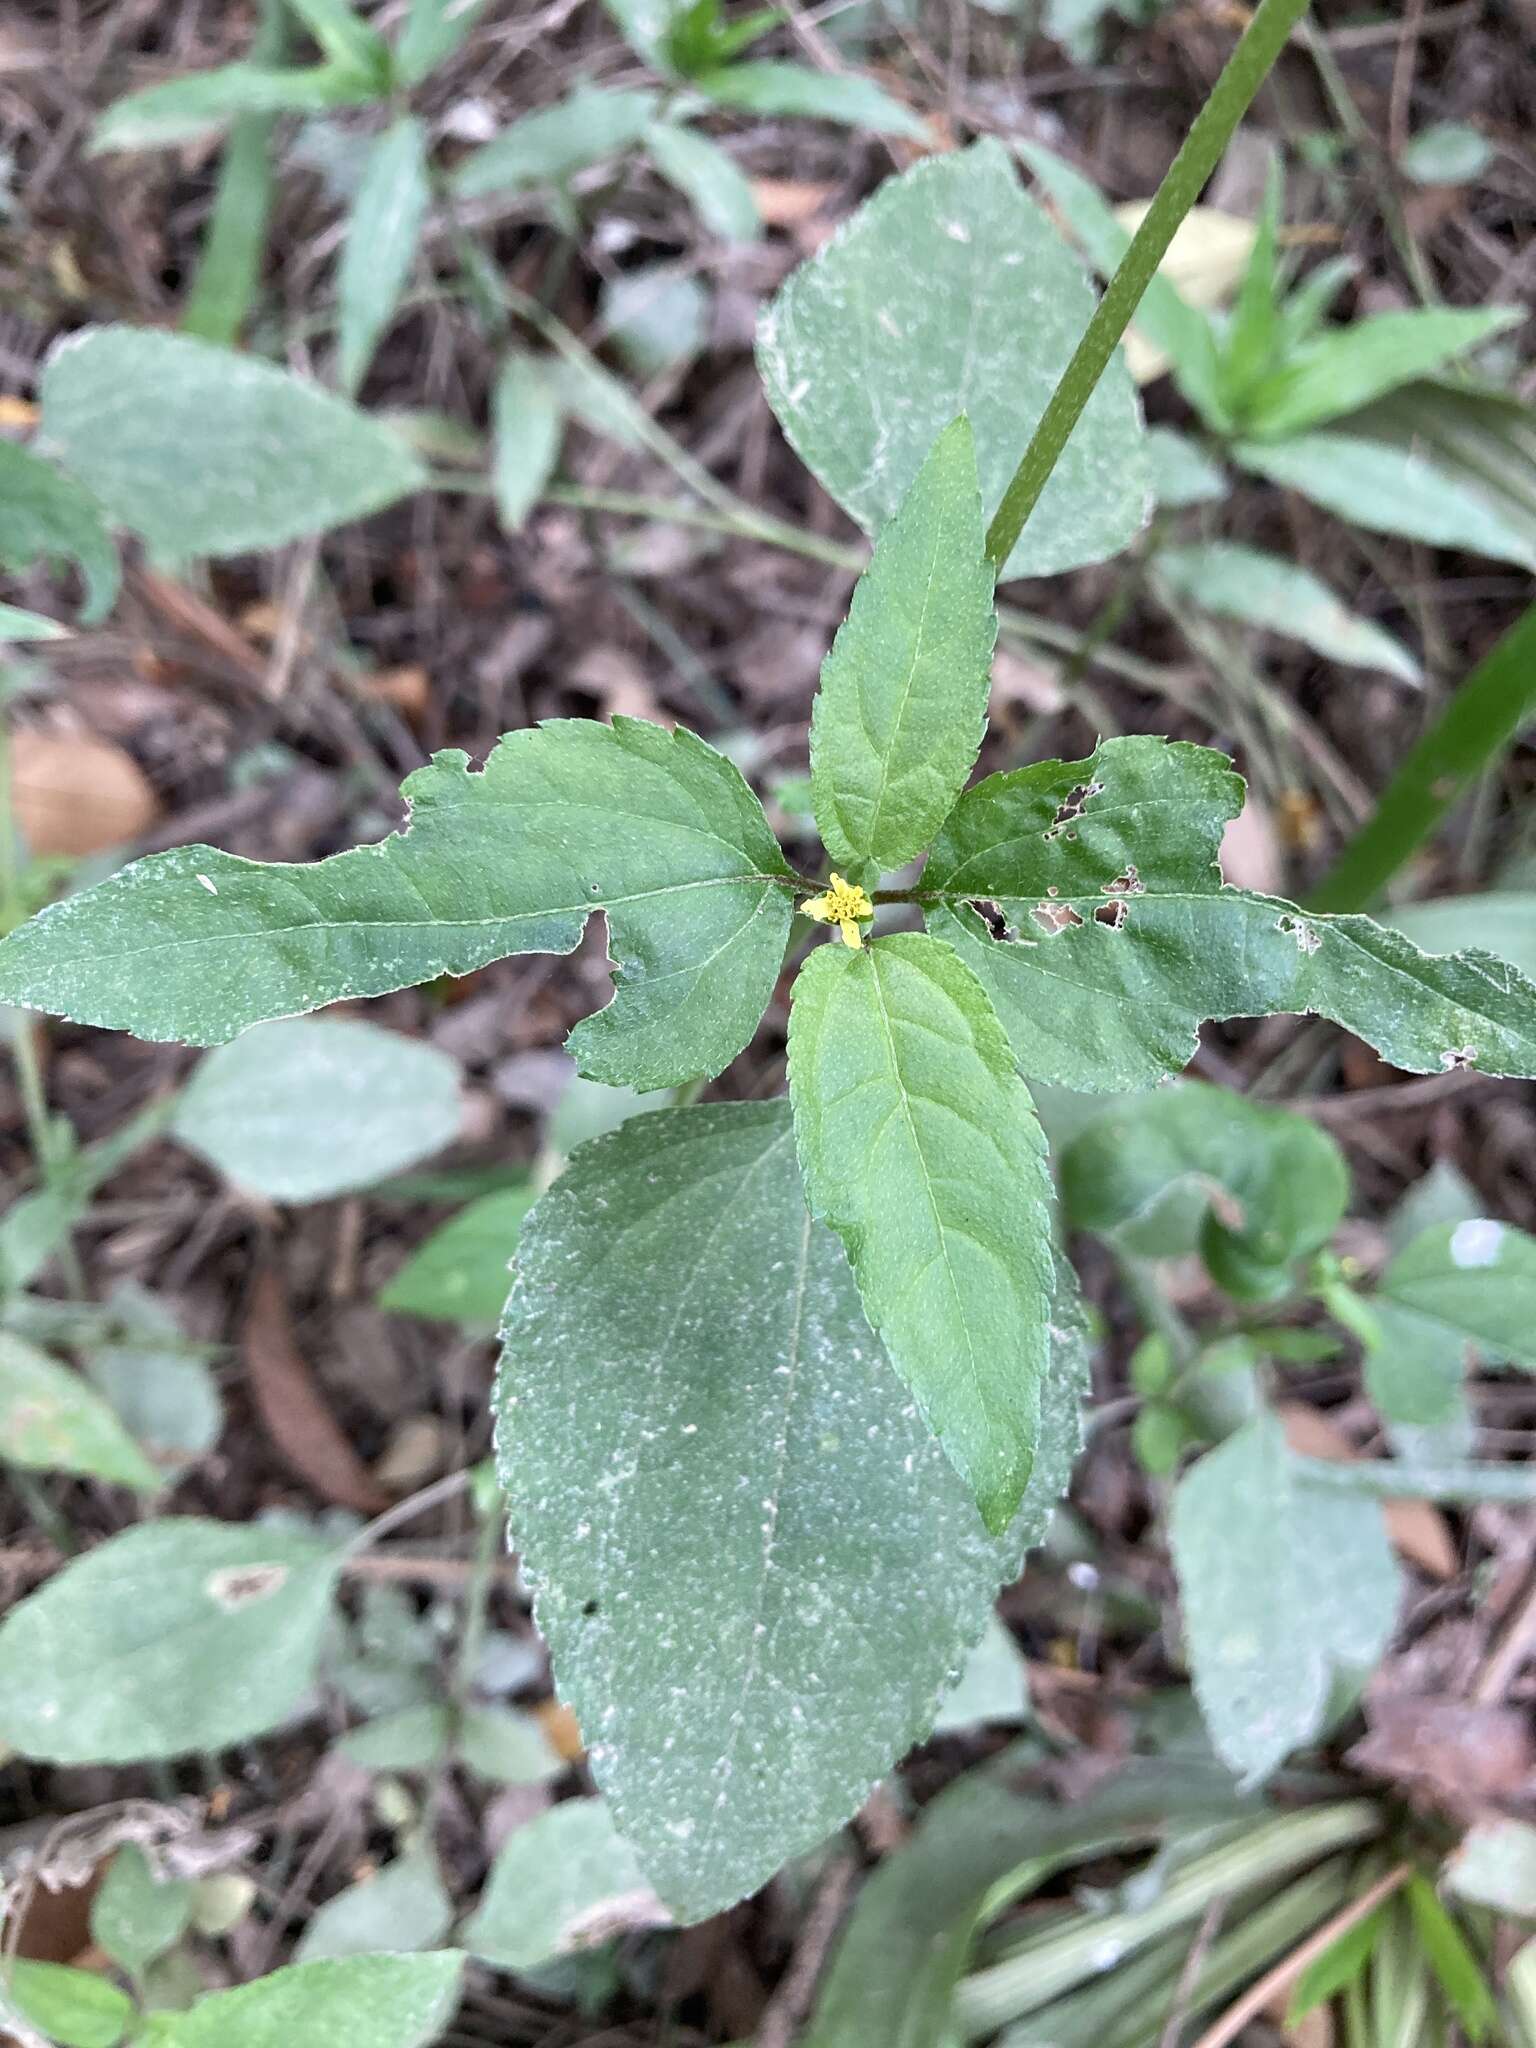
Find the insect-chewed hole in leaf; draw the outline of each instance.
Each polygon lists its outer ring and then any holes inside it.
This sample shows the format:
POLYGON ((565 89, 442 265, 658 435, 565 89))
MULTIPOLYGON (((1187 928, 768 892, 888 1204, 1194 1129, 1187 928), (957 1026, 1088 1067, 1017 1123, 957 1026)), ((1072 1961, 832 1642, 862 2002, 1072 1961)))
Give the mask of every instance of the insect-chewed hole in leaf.
MULTIPOLYGON (((1052 840, 1061 834, 1066 826, 1083 815, 1089 799, 1102 792, 1104 785, 1098 779, 1074 787, 1056 810, 1051 827, 1043 834, 1046 840, 1052 840)), ((1075 838, 1076 834, 1068 833, 1067 838, 1075 838)))
POLYGON ((1469 1045, 1447 1049, 1440 1054, 1441 1067, 1447 1072, 1461 1070, 1475 1066, 1477 1058, 1477 1048, 1469 1045))
POLYGON ((1134 863, 1128 863, 1122 872, 1103 886, 1103 894, 1120 897, 1144 893, 1145 886, 1134 863))
POLYGON ((1122 897, 1116 900, 1097 906, 1094 912, 1095 922, 1112 930, 1119 930, 1126 924, 1129 915, 1127 906, 1122 897))
POLYGON ((228 1612, 235 1612, 258 1601, 272 1597, 286 1581, 289 1575, 287 1566, 273 1563, 227 1568, 211 1574, 205 1587, 211 1598, 228 1612))
POLYGON ((1047 933, 1053 935, 1074 926, 1081 926, 1085 920, 1071 905, 1041 901, 1031 912, 1032 919, 1047 933))
POLYGON ((590 1598, 582 1604, 581 1612, 584 1618, 591 1618, 597 1616, 600 1604, 597 1598, 590 1598))
POLYGON ((1014 941, 1018 936, 1015 930, 1009 926, 999 904, 989 899, 972 899, 970 906, 985 922, 992 937, 1001 941, 1014 941))
POLYGON ((1281 933, 1293 937, 1299 950, 1307 954, 1315 953, 1322 944, 1321 936, 1312 925, 1303 918, 1285 913, 1277 920, 1277 928, 1281 933))

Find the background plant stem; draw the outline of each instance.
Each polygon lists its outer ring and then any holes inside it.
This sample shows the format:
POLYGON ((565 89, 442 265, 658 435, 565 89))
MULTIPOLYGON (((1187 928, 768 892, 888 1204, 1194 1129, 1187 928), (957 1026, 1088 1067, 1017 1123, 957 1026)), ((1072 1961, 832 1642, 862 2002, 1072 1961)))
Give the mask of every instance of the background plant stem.
POLYGON ((1164 178, 1060 380, 994 516, 987 535, 987 555, 1001 573, 1068 440, 1185 215, 1195 203, 1239 123, 1306 8, 1307 0, 1262 0, 1164 178))

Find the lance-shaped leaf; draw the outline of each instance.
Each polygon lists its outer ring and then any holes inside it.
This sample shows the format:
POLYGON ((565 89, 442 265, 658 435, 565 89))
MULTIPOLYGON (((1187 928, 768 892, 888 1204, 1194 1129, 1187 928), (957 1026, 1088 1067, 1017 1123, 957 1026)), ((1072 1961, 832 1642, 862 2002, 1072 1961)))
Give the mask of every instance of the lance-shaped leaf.
POLYGON ((341 385, 351 394, 360 385, 379 340, 396 311, 415 256, 419 233, 430 199, 427 133, 419 120, 406 115, 381 134, 370 147, 349 219, 337 283, 339 309, 338 366, 341 385))
POLYGON ((1224 1761, 1250 1783, 1263 1777, 1322 1730, 1336 1680, 1363 1680, 1385 1648, 1395 1624, 1400 1584, 1379 1505, 1307 1484, 1305 1463, 1289 1452, 1279 1420, 1266 1413, 1251 1421, 1193 1468, 1176 1489, 1170 1531, 1186 1625, 1193 1686, 1214 1745, 1224 1761))
POLYGON ((457 2006, 463 1955, 451 1950, 425 1955, 388 1954, 357 1955, 296 1963, 243 1985, 203 1996, 185 2012, 156 2012, 148 2020, 142 2048, 287 2048, 300 2041, 326 2042, 328 2048, 429 2048, 443 2039, 443 2031, 457 2006))
POLYGON ((1244 786, 1223 755, 1187 744, 1136 737, 1107 741, 1086 761, 1044 763, 986 779, 962 796, 946 823, 920 883, 931 932, 949 942, 986 985, 1027 1076, 1085 1091, 1142 1087, 1186 1066, 1205 1020, 1284 1013, 1317 1013, 1351 1030, 1400 1068, 1423 1073, 1470 1067, 1501 1076, 1536 1074, 1536 987, 1510 965, 1478 951, 1432 956, 1364 916, 1313 916, 1282 900, 1223 886, 1217 859, 1223 827, 1240 810, 1244 786))
POLYGON ((660 1896, 683 1919, 724 1909, 842 1822, 894 1760, 922 1734, 985 1622, 997 1585, 1042 1535, 1078 1448, 1087 1356, 1069 1272, 1049 1314, 1055 1329, 1039 1451, 1022 1511, 1004 1538, 992 1540, 868 1328, 841 1246, 806 1211, 786 1102, 657 1111, 583 1147, 524 1223, 499 1385, 499 1453, 513 1536, 532 1584, 559 1686, 587 1736, 594 1773, 660 1896))
POLYGON ((823 665, 811 728, 812 794, 818 830, 835 863, 891 872, 929 846, 973 767, 984 729, 996 619, 971 428, 963 417, 946 428, 875 547, 871 563, 854 590, 849 615, 823 665))
MULTIPOLYGON (((975 429, 984 510, 994 511, 1093 310, 1094 294, 1075 255, 1020 186, 1005 148, 991 138, 967 150, 928 158, 886 183, 790 280, 762 317, 758 356, 767 394, 791 444, 833 497, 869 532, 892 517, 940 432, 962 412, 975 429)), ((1125 547, 1147 518, 1150 474, 1137 401, 1122 359, 1117 356, 1095 390, 1004 573, 1039 576, 1111 556, 1125 547)))
POLYGON ((312 865, 259 864, 204 847, 179 848, 130 865, 94 888, 51 907, 0 945, 0 998, 152 1039, 222 1043, 252 1023, 471 970, 514 952, 570 952, 592 910, 605 911, 618 986, 613 1003, 574 1031, 570 1048, 590 1076, 653 1088, 716 1072, 745 1044, 768 1004, 792 918, 788 870, 757 801, 734 765, 691 734, 622 718, 610 726, 568 719, 506 735, 479 773, 461 752, 444 752, 405 782, 409 830, 312 865))
POLYGON ((989 1529, 1006 1527, 1029 1481, 1048 1355, 1052 1263, 1045 1142, 1003 1031, 982 986, 949 947, 921 934, 899 934, 858 950, 826 945, 811 953, 795 985, 789 1040, 790 1083, 801 1163, 811 1208, 843 1238, 870 1321, 956 1468, 971 1486, 989 1529))

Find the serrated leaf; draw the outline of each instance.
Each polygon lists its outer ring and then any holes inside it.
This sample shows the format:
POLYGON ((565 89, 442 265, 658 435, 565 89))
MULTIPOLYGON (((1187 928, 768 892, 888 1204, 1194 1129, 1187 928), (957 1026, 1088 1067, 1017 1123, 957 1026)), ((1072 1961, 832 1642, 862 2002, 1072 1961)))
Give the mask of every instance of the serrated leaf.
POLYGON ((931 932, 950 943, 986 985, 1026 1076, 1092 1093, 1145 1086, 1187 1065, 1203 1020, 1290 1012, 1319 1014, 1353 1031, 1399 1068, 1425 1073, 1472 1065, 1487 1073, 1528 1075, 1536 1070, 1536 988, 1513 968, 1479 952, 1432 956, 1364 916, 1313 916, 1283 901, 1222 885, 1217 860, 1223 827, 1242 808, 1243 784, 1223 755, 1187 744, 1135 736, 1106 742, 1085 762, 1041 764, 989 778, 965 793, 950 816, 918 885, 931 932), (994 939, 977 902, 1009 933, 994 939))
POLYGON ((1366 1352, 1366 1381, 1371 1397, 1384 1416, 1401 1423, 1432 1426, 1454 1418, 1469 1361, 1536 1369, 1536 1240, 1520 1230, 1485 1217, 1430 1227, 1396 1254, 1381 1276, 1371 1306, 1381 1341, 1366 1352))
MULTIPOLYGON (((77 562, 84 581, 85 599, 80 613, 82 624, 96 623, 109 612, 117 594, 121 574, 116 548, 107 532, 98 506, 77 481, 25 450, 0 439, 0 564, 15 573, 38 561, 77 562)), ((48 638, 60 636, 64 629, 26 612, 13 612, 17 624, 6 638, 48 638)))
POLYGON ((338 372, 342 389, 352 394, 362 381, 379 340, 394 315, 411 269, 430 196, 427 134, 421 122, 407 114, 377 136, 368 153, 348 219, 337 283, 339 315, 338 372))
POLYGON ((1531 567, 1536 566, 1536 548, 1524 523, 1506 514, 1496 502, 1416 450, 1344 432, 1319 431, 1276 442, 1241 441, 1233 445, 1232 456, 1243 467, 1279 485, 1294 489, 1324 509, 1363 528, 1473 552, 1531 567))
POLYGON ((498 514, 507 532, 518 531, 544 492, 558 462, 565 423, 565 410, 556 379, 537 357, 513 350, 503 359, 492 394, 493 457, 492 480, 498 514))
POLYGON ((458 2004, 462 1954, 447 1951, 428 1955, 377 1954, 307 1962, 285 1967, 246 1985, 204 1996, 189 2012, 153 2015, 144 2048, 293 2048, 300 2042, 324 2043, 326 2048, 432 2048, 458 2004))
POLYGON ((293 1955, 299 1965, 323 1958, 362 1956, 382 1952, 407 1953, 432 1949, 448 1935, 455 1913, 432 1850, 423 1844, 405 1852, 371 1876, 353 1884, 321 1905, 309 1920, 293 1955))
POLYGON ((123 1968, 136 1975, 173 1945, 189 1925, 195 1889, 189 1880, 159 1877, 140 1846, 129 1841, 116 1851, 90 1906, 90 1926, 94 1941, 123 1968))
POLYGON ((1302 1117, 1199 1082, 1185 1082, 1116 1105, 1089 1123, 1060 1153, 1060 1187, 1069 1223, 1113 1238, 1136 1257, 1181 1257, 1217 1233, 1256 1266, 1281 1270, 1327 1243, 1347 1204, 1350 1184, 1344 1156, 1326 1131, 1302 1117))
POLYGON ((637 1925, 664 1924, 669 1918, 645 1880, 630 1846, 618 1832, 608 1800, 580 1798, 563 1802, 514 1830, 497 1857, 478 1908, 462 1932, 472 1954, 507 1969, 525 1970, 596 1945, 637 1925))
POLYGON ((217 133, 245 115, 312 114, 370 102, 379 96, 377 86, 351 69, 337 64, 282 68, 241 62, 169 80, 116 101, 98 118, 89 143, 89 154, 162 148, 200 140, 217 133))
POLYGON ((1069 1278, 1050 1315, 1057 1334, 1035 1469, 1021 1514, 1004 1540, 987 1539, 965 1489, 920 1421, 867 1325, 841 1247, 806 1215, 787 1105, 783 1101, 657 1112, 583 1148, 527 1220, 505 1331, 497 1439, 513 1534, 528 1573, 560 1689, 586 1733, 594 1773, 662 1898, 686 1920, 725 1908, 841 1823, 906 1747, 924 1733, 1004 1579, 1042 1535, 1080 1444, 1087 1357, 1069 1278))
POLYGON ((136 2016, 134 2005, 124 1992, 98 1973, 25 1958, 7 1957, 0 1973, 0 2019, 14 2018, 30 2030, 37 2029, 59 2048, 117 2048, 136 2016))
POLYGON ((1155 584, 1202 609, 1298 640, 1332 661, 1385 673, 1412 684, 1422 683, 1422 668, 1410 652, 1382 628, 1350 611, 1328 586, 1311 572, 1272 554, 1235 543, 1215 541, 1159 550, 1151 569, 1155 584))
POLYGON ((464 1116, 458 1063, 429 1045, 354 1019, 288 1019, 257 1026, 202 1060, 176 1107, 171 1134, 199 1153, 236 1185, 278 1201, 312 1202, 371 1185, 441 1150, 457 1136, 464 1116))
POLYGON ((843 1238, 868 1317, 952 1462, 972 1488, 988 1528, 999 1532, 1015 1513, 1029 1479, 1048 1359, 1052 1268, 1045 1142, 1001 1027, 979 982, 949 947, 921 934, 898 934, 855 951, 834 943, 813 950, 794 985, 788 1064, 797 1142, 810 1207, 843 1238))
POLYGON ((1277 1418, 1264 1412, 1196 1464, 1174 1492, 1169 1536, 1180 1586, 1193 1684, 1211 1740, 1223 1761, 1249 1785, 1269 1775, 1290 1753, 1315 1739, 1324 1725, 1336 1679, 1362 1680, 1384 1651, 1395 1625, 1401 1583, 1377 1504, 1307 1486, 1277 1418))
POLYGON ((468 37, 487 5, 487 0, 414 0, 395 50, 394 71, 401 84, 408 86, 418 84, 459 49, 468 37))
MULTIPOLYGON (((1019 185, 1005 149, 990 139, 962 152, 930 158, 886 184, 789 280, 760 323, 758 353, 769 400, 792 445, 828 491, 866 531, 878 531, 893 515, 943 427, 966 412, 976 437, 984 511, 993 513, 1093 309, 1093 292, 1075 256, 1019 185)), ((1103 376, 1006 568, 1005 576, 1042 575, 1113 556, 1134 538, 1149 510, 1149 472, 1136 397, 1121 361, 1103 376)))
POLYGON ((298 1707, 311 1685, 336 1567, 336 1553, 308 1537, 282 1530, 188 1518, 168 1518, 132 1528, 77 1559, 12 1611, 0 1627, 0 1738, 26 1755, 62 1763, 128 1762, 221 1748, 274 1727, 298 1707))
POLYGON ((646 132, 645 142, 653 163, 662 176, 688 199, 707 231, 729 242, 742 243, 758 240, 763 226, 751 184, 730 156, 721 146, 696 130, 675 120, 654 121, 646 132))
POLYGON ((613 90, 581 84, 563 100, 523 116, 466 158, 452 174, 451 187, 460 199, 516 191, 548 183, 562 184, 584 168, 630 148, 642 138, 657 109, 657 95, 651 91, 613 90))
POLYGON ((820 119, 875 133, 901 135, 922 143, 930 140, 925 125, 912 111, 883 90, 872 78, 855 72, 826 73, 789 61, 765 59, 737 62, 693 75, 690 84, 718 104, 767 116, 820 119))
POLYGON ((1447 361, 1519 322, 1524 314, 1516 307, 1494 307, 1466 310, 1437 307, 1383 313, 1323 332, 1290 352, 1283 365, 1245 392, 1240 426, 1247 433, 1264 440, 1281 440, 1304 432, 1357 409, 1401 385, 1428 374, 1447 361))
POLYGON ((83 1378, 12 1333, 0 1330, 0 1460, 25 1468, 86 1476, 148 1492, 158 1491, 165 1482, 104 1399, 83 1378))
POLYGON ((488 1327, 497 1323, 511 1285, 511 1263, 523 1218, 535 1197, 530 1184, 493 1192, 473 1202, 428 1237, 389 1281, 378 1298, 380 1307, 394 1312, 488 1327))
POLYGON ((835 864, 893 872, 930 844, 974 766, 984 730, 997 625, 970 423, 959 418, 940 435, 897 512, 878 537, 870 564, 854 589, 849 612, 823 665, 811 725, 812 801, 819 832, 835 864))
POLYGON ((756 799, 734 765, 691 734, 620 717, 612 726, 567 719, 506 735, 479 773, 462 753, 443 752, 404 783, 410 830, 310 866, 258 864, 205 847, 180 848, 130 865, 93 889, 51 907, 0 944, 0 998, 146 1037, 220 1043, 256 1022, 474 969, 518 951, 571 952, 593 910, 605 912, 618 985, 613 1002, 574 1030, 569 1047, 590 1078, 654 1089, 719 1071, 752 1036, 776 982, 791 924, 790 874, 756 799))
POLYGON ((52 350, 42 377, 42 433, 48 445, 115 520, 170 556, 219 556, 272 547, 362 517, 421 487, 426 475, 416 458, 391 430, 313 383, 244 354, 179 335, 108 325, 71 335, 52 350))

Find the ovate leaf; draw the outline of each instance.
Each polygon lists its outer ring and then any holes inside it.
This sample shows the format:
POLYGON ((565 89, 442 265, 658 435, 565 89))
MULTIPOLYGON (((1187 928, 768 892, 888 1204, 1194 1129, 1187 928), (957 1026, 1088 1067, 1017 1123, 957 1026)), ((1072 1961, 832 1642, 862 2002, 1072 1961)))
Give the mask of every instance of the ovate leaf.
POLYGON ((855 587, 849 613, 823 665, 811 726, 812 798, 818 829, 834 863, 888 873, 928 846, 971 772, 984 731, 996 621, 970 425, 961 418, 942 433, 897 513, 879 536, 869 567, 855 587))
POLYGON ((91 1903, 90 1923, 93 1940, 127 1971, 136 1975, 179 1940, 191 1917, 194 1888, 189 1880, 159 1876, 138 1844, 128 1842, 117 1850, 91 1903))
POLYGON ((401 1267, 379 1296, 379 1306, 391 1311, 485 1327, 493 1326, 499 1318, 511 1285, 511 1263, 523 1218, 535 1196, 531 1184, 492 1192, 469 1204, 428 1238, 401 1267))
POLYGON ((310 1687, 329 1604, 337 1556, 315 1540, 287 1531, 171 1517, 129 1530, 84 1555, 12 1610, 0 1629, 0 1737, 24 1754, 62 1763, 128 1762, 217 1749, 263 1732, 295 1711, 310 1687))
POLYGON ((450 1951, 424 1955, 378 1954, 306 1962, 280 1969, 251 1983, 201 1998, 189 2012, 154 2015, 144 2048, 293 2048, 300 2042, 324 2043, 326 2048, 434 2048, 457 2005, 463 1955, 450 1951))
POLYGON ((822 119, 850 127, 926 141, 929 133, 917 116, 866 76, 851 72, 825 73, 788 61, 766 59, 739 62, 697 74, 690 81, 695 88, 719 104, 768 116, 822 119))
POLYGON ((320 1906, 309 1920, 294 1955, 297 1962, 389 1952, 410 1952, 432 1949, 446 1937, 455 1914, 432 1851, 423 1845, 408 1850, 375 1874, 352 1885, 320 1906))
POLYGON ((1217 861, 1222 829, 1242 806, 1243 786, 1223 755, 1186 744, 1136 737, 1105 742, 1086 762, 1044 763, 987 779, 966 792, 950 815, 919 884, 931 931, 951 943, 986 985, 1027 1076, 1090 1092, 1141 1087, 1187 1065, 1206 1018, 1314 1012, 1356 1033, 1398 1068, 1429 1073, 1465 1066, 1503 1075, 1536 1072, 1536 988, 1509 965, 1476 951, 1432 956, 1364 916, 1314 916, 1276 898, 1222 886, 1217 861))
POLYGON ((752 1036, 778 974, 791 923, 789 872, 757 801, 735 766, 693 735, 621 717, 611 726, 571 719, 509 734, 477 773, 462 753, 444 752, 405 782, 410 830, 308 867, 255 863, 204 847, 181 848, 132 864, 93 889, 50 908, 0 945, 0 997, 146 1037, 218 1044, 256 1022, 473 969, 514 952, 573 950, 591 911, 604 910, 620 985, 611 1004, 572 1033, 571 1050, 591 1078, 651 1089, 720 1070, 752 1036))
POLYGON ((1436 122, 1417 133, 1404 147, 1400 160, 1401 171, 1415 184, 1432 185, 1470 184, 1482 175, 1491 161, 1495 150, 1485 135, 1468 123, 1436 122))
POLYGON ((1449 1888, 1459 1896, 1517 1919, 1536 1920, 1536 1826, 1512 1819, 1488 1819, 1473 1827, 1450 1857, 1445 1874, 1449 1888))
POLYGON ((561 184, 585 167, 627 149, 640 140, 656 111, 657 97, 652 91, 610 90, 581 84, 565 99, 525 115, 468 157, 452 174, 452 187, 460 199, 513 191, 549 183, 561 184))
POLYGON ((989 1529, 1002 1530, 1018 1507, 1029 1479, 1048 1359, 1052 1266, 1045 1142, 1002 1029, 980 984, 949 947, 920 934, 900 934, 855 951, 835 943, 813 950, 795 984, 789 1041, 790 1084, 800 1157, 811 1208, 843 1238, 868 1317, 954 1465, 971 1486, 989 1529))
POLYGON ((611 1806, 603 1799, 570 1799, 522 1825, 510 1836, 493 1866, 479 1907, 462 1934, 473 1955, 508 1969, 526 1970, 603 1942, 638 1925, 665 1924, 669 1917, 646 1881, 629 1843, 617 1831, 611 1806))
POLYGON ((1234 445, 1233 456, 1243 467, 1277 484, 1293 488, 1327 511, 1364 528, 1473 552, 1534 567, 1536 552, 1525 520, 1504 512, 1497 501, 1417 450, 1342 432, 1312 432, 1277 442, 1243 441, 1234 445))
POLYGON ((51 1963, 8 1956, 0 1967, 0 2018, 15 2018, 61 2048, 117 2048, 135 2017, 135 2007, 126 1994, 100 1974, 51 1963))
POLYGON ((555 377, 538 357, 512 350, 503 360, 492 395, 493 452, 492 477, 498 514, 506 531, 517 532, 543 494, 558 462, 565 421, 564 407, 555 377))
POLYGON ((1518 307, 1494 307, 1466 310, 1438 307, 1384 313, 1324 332, 1289 353, 1283 365, 1244 394, 1242 427, 1261 439, 1284 439, 1360 408, 1390 390, 1428 374, 1453 357, 1518 323, 1524 315, 1518 307))
POLYGON ((1087 1355, 1069 1281, 1049 1314, 1057 1332, 1036 1464, 1022 1512, 1005 1538, 993 1542, 869 1331, 842 1248, 806 1213, 787 1106, 781 1101, 656 1112, 584 1147, 527 1219, 505 1331, 497 1440, 513 1535, 532 1585, 561 1695, 577 1712, 597 1779, 658 1893, 685 1920, 722 1910, 842 1823, 906 1747, 921 1736, 1026 1547, 1040 1540, 1080 1443, 1087 1355))
MULTIPOLYGON (((1019 185, 1003 146, 989 139, 964 152, 932 157, 886 183, 785 286, 760 323, 759 360, 771 404, 793 446, 830 493, 869 532, 891 519, 942 429, 965 412, 975 433, 984 512, 992 514, 1093 310, 1093 292, 1075 256, 1019 185)), ((1047 574, 1115 554, 1127 545, 1148 515, 1149 475, 1137 400, 1119 359, 1100 382, 1005 570, 1007 576, 1047 574)))
POLYGON ((762 223, 750 181, 742 173, 731 156, 718 144, 691 127, 672 120, 658 120, 648 128, 645 140, 651 159, 662 176, 688 199, 709 232, 731 242, 755 241, 762 233, 762 223))
POLYGON ((1373 1401, 1390 1420, 1419 1425, 1441 1424, 1455 1415, 1468 1364, 1477 1361, 1536 1370, 1536 1240, 1519 1230, 1485 1217, 1430 1228, 1398 1252, 1382 1275, 1370 1307, 1381 1337, 1367 1352, 1366 1378, 1373 1401))
POLYGON ((1250 1783, 1266 1777, 1294 1750, 1315 1739, 1324 1725, 1336 1680, 1360 1681, 1383 1653, 1394 1627, 1401 1585, 1380 1509, 1374 1502, 1307 1486, 1277 1418, 1265 1412, 1199 1461, 1178 1485, 1171 1514, 1170 1535, 1186 1625, 1188 1655, 1197 1700, 1221 1759, 1250 1783))
POLYGON ((1420 665, 1407 649, 1380 627, 1350 611, 1330 589, 1311 572, 1271 554, 1234 543, 1216 541, 1159 550, 1152 568, 1155 582, 1176 597, 1210 612, 1297 639, 1331 661, 1387 673, 1412 684, 1423 681, 1420 665))
MULTIPOLYGON (((78 563, 86 587, 81 622, 97 623, 111 609, 121 579, 118 557, 97 505, 81 485, 48 463, 9 442, 0 440, 0 564, 14 573, 37 561, 78 563)), ((63 631, 50 621, 40 621, 7 634, 7 638, 49 638, 63 631)), ((15 612, 15 620, 28 621, 33 615, 15 612)))
POLYGON ((404 115, 376 139, 369 150, 348 220, 337 284, 339 308, 338 363, 340 384, 350 394, 361 384, 378 341, 393 316, 408 277, 430 197, 427 135, 419 119, 404 115))
POLYGON ((86 329, 57 345, 42 378, 42 431, 48 445, 118 523, 142 535, 156 551, 173 556, 217 556, 273 547, 378 510, 421 486, 425 476, 416 458, 391 430, 316 385, 273 365, 184 336, 119 326, 86 329))
POLYGON ((83 1378, 15 1335, 0 1329, 0 1460, 25 1468, 87 1476, 149 1492, 157 1491, 164 1481, 105 1400, 83 1378))
POLYGON ((370 1185, 439 1151, 457 1135, 463 1115, 459 1068, 452 1059, 428 1045, 353 1019, 289 1019, 261 1025, 203 1059, 177 1106, 172 1132, 239 1186, 279 1201, 311 1202, 370 1185))

